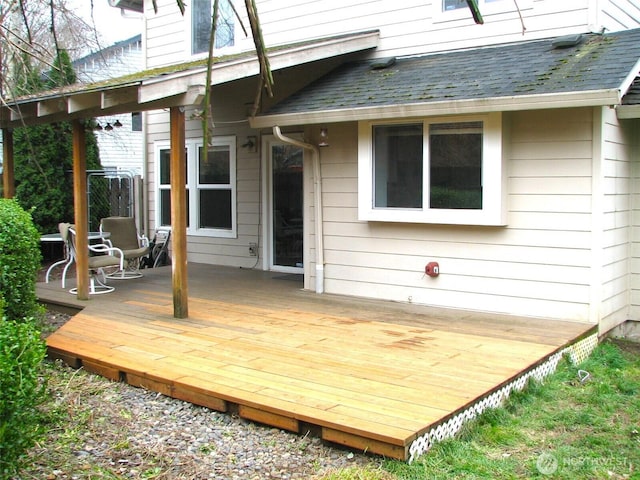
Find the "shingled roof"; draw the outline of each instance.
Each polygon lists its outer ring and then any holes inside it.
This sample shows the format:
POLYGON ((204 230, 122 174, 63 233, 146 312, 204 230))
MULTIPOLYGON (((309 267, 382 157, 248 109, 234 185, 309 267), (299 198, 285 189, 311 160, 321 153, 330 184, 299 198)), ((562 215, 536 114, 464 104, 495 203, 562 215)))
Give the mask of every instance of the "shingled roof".
POLYGON ((372 108, 382 112, 385 107, 421 105, 428 111, 429 105, 441 103, 462 108, 465 103, 474 101, 474 111, 528 108, 549 108, 553 106, 571 106, 571 103, 559 105, 572 94, 590 94, 570 97, 582 100, 582 105, 617 104, 638 73, 640 54, 640 29, 606 34, 585 34, 572 39, 563 39, 570 46, 557 46, 557 38, 446 52, 391 60, 389 66, 376 68, 381 60, 353 62, 342 66, 274 106, 254 121, 254 125, 263 126, 276 122, 282 124, 307 121, 312 124, 323 117, 337 122, 339 110, 345 113, 345 119, 358 119, 358 111, 371 117, 372 108), (494 106, 487 103, 488 99, 494 100, 494 106), (570 40, 578 40, 574 46, 570 40))

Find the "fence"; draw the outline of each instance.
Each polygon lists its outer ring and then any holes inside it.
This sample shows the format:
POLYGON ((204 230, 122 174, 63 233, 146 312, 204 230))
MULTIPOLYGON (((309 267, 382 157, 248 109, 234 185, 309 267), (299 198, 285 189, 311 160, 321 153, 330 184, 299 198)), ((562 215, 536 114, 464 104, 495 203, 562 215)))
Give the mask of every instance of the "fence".
POLYGON ((142 231, 144 210, 140 207, 144 204, 141 200, 142 194, 142 180, 140 176, 134 175, 131 171, 119 170, 96 170, 88 171, 87 184, 89 231, 95 231, 99 229, 100 219, 109 216, 131 216, 136 218, 139 231, 142 231))

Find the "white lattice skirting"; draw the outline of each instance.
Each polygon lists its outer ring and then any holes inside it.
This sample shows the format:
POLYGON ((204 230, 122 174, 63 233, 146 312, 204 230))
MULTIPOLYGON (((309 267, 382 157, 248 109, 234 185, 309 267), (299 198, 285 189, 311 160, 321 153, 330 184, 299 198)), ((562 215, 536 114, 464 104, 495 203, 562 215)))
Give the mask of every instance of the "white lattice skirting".
POLYGON ((540 381, 554 372, 563 356, 568 355, 572 363, 577 365, 585 360, 593 351, 598 343, 598 334, 593 334, 553 354, 545 361, 533 369, 526 372, 505 386, 485 397, 465 410, 455 415, 448 420, 433 428, 423 435, 413 441, 409 449, 409 464, 419 456, 425 453, 436 443, 452 437, 458 433, 464 423, 473 419, 489 408, 496 408, 502 405, 512 391, 523 389, 531 378, 540 381))

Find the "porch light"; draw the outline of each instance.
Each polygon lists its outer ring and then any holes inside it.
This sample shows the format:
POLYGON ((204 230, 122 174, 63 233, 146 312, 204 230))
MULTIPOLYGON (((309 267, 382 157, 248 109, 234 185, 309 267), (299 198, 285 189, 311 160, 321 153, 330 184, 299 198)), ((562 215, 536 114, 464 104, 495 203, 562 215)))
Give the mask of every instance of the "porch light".
POLYGON ((99 123, 101 122, 96 121, 96 125, 93 130, 99 131, 104 130, 109 131, 113 131, 114 127, 119 128, 123 126, 123 124, 118 120, 120 119, 116 119, 114 122, 108 121, 104 127, 99 123))
POLYGON ((320 141, 318 145, 320 147, 325 147, 329 146, 328 135, 328 129, 326 128, 321 128, 320 131, 320 141))

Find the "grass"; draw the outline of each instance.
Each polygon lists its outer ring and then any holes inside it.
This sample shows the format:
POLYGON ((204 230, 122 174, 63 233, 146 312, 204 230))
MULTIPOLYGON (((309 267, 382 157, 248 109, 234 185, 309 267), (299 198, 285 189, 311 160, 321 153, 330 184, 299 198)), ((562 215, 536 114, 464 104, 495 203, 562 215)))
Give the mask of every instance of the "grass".
POLYGON ((487 411, 473 422, 466 425, 457 437, 438 444, 430 451, 411 464, 386 460, 378 472, 353 469, 329 474, 324 480, 391 479, 403 480, 422 479, 511 479, 517 478, 590 479, 640 479, 640 345, 608 340, 599 345, 588 360, 578 367, 563 361, 554 375, 546 379, 544 384, 532 383, 522 392, 515 393, 503 407, 487 411), (580 381, 579 370, 588 372, 589 376, 584 382, 580 381))

